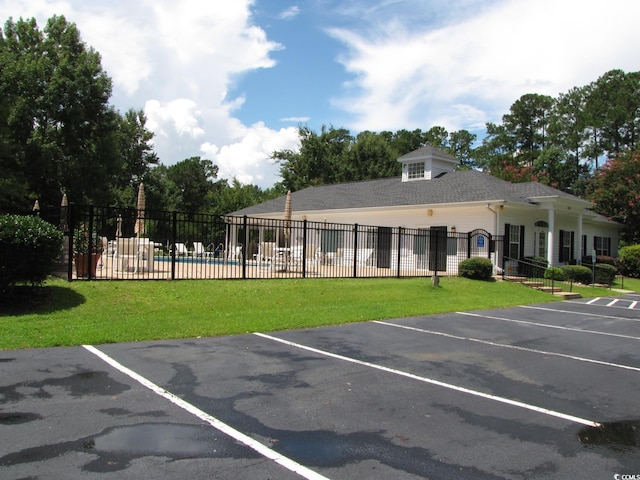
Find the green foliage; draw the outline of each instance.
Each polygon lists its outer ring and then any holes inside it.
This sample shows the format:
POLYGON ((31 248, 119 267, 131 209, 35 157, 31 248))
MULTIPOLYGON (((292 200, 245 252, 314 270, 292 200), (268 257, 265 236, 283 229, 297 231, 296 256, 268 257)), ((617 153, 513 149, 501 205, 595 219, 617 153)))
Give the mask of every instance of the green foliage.
POLYGON ((493 265, 490 259, 474 257, 461 261, 458 267, 458 275, 462 277, 477 280, 490 280, 492 277, 493 269, 493 265))
POLYGON ((544 278, 557 281, 562 281, 566 280, 565 271, 560 267, 551 266, 546 269, 544 273, 544 278))
POLYGON ((594 264, 594 280, 596 284, 612 284, 614 280, 617 273, 617 268, 609 264, 599 263, 594 264))
POLYGON ((566 280, 570 280, 587 285, 591 284, 593 280, 593 273, 591 269, 585 266, 579 265, 566 265, 561 267, 564 272, 566 280))
POLYGON ((32 285, 40 285, 52 272, 60 252, 62 234, 53 226, 36 216, 0 215, 0 292, 4 294, 18 283, 27 283, 32 285))
POLYGON ((623 232, 623 239, 630 244, 640 242, 640 152, 636 151, 622 155, 620 157, 611 159, 597 172, 596 176, 589 186, 588 191, 589 198, 595 202, 597 211, 602 214, 625 225, 623 232))
POLYGON ((88 226, 84 223, 82 223, 74 230, 73 241, 73 247, 74 253, 80 253, 84 254, 89 253, 101 253, 104 249, 102 242, 102 240, 95 231, 90 234, 88 226))
POLYGON ((640 278, 640 244, 623 247, 620 251, 619 265, 622 273, 627 276, 634 278, 640 278))

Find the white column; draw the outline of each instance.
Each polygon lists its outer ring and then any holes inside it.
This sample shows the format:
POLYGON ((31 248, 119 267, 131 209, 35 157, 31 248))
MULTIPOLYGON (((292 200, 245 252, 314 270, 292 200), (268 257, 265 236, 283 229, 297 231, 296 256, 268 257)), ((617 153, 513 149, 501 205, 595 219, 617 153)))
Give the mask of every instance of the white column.
POLYGON ((577 254, 575 251, 574 254, 575 258, 580 262, 582 261, 582 247, 583 225, 583 218, 582 214, 578 214, 577 237, 576 241, 577 247, 577 254))
POLYGON ((553 265, 554 243, 555 217, 555 209, 551 205, 548 211, 548 223, 549 225, 547 243, 547 257, 548 265, 551 266, 553 265))

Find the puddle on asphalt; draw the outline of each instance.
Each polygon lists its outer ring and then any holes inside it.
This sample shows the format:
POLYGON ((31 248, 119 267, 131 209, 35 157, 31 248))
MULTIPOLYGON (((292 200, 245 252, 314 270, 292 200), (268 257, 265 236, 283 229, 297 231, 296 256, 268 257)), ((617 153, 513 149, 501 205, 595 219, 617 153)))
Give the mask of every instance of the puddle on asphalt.
POLYGON ((34 413, 14 412, 16 413, 0 413, 0 425, 12 425, 26 423, 43 418, 39 415, 34 413))
POLYGON ((633 448, 640 448, 640 420, 626 420, 628 421, 608 422, 603 423, 598 427, 585 427, 578 432, 581 444, 591 446, 605 446, 617 450, 633 448))
POLYGON ((216 451, 216 437, 222 434, 211 435, 216 432, 210 428, 192 425, 156 423, 114 428, 94 438, 90 448, 100 452, 125 452, 134 456, 145 455, 155 455, 177 457, 205 457, 216 451))
POLYGON ((127 469, 134 459, 149 456, 164 457, 174 461, 191 458, 240 458, 247 459, 260 458, 257 453, 207 425, 198 425, 163 423, 146 423, 109 428, 98 434, 70 441, 28 448, 0 457, 0 465, 9 466, 44 461, 73 452, 90 454, 94 457, 81 467, 85 472, 112 472, 127 469))

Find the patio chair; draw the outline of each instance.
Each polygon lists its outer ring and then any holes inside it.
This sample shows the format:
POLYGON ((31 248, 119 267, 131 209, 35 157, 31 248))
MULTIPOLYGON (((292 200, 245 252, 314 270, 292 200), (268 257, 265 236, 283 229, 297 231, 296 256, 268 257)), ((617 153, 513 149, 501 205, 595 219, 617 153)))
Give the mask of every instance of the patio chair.
POLYGON ((175 243, 174 247, 175 249, 175 255, 178 256, 186 256, 188 255, 188 251, 184 243, 175 243))
POLYGON ((205 255, 205 250, 204 246, 202 242, 193 242, 194 250, 189 254, 195 257, 197 256, 201 257, 205 255))

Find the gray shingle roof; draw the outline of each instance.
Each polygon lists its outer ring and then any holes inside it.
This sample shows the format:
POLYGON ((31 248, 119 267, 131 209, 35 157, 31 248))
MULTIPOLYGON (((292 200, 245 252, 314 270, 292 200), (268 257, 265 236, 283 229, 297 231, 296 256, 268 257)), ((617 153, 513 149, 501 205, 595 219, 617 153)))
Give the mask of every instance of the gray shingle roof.
MULTIPOLYGON (((574 196, 536 182, 513 184, 479 171, 469 170, 448 173, 432 180, 423 180, 404 182, 398 177, 311 187, 292 193, 292 201, 295 211, 318 211, 329 210, 421 205, 498 201, 502 200, 512 203, 530 204, 529 197, 555 196, 569 199, 580 200, 574 196)), ((279 214, 284 211, 285 196, 232 213, 236 215, 279 214)))

